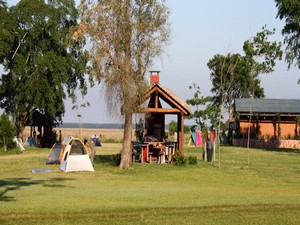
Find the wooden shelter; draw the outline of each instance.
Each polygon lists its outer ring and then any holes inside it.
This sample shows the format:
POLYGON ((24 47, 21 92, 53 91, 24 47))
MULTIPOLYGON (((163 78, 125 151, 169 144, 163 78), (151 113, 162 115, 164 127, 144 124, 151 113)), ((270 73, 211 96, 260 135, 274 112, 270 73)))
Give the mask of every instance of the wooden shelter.
POLYGON ((165 115, 170 114, 177 115, 177 138, 176 149, 183 153, 184 141, 184 117, 192 114, 192 110, 188 104, 177 96, 169 89, 163 86, 159 82, 159 71, 151 71, 150 80, 150 89, 147 93, 147 98, 149 101, 147 106, 145 109, 145 128, 147 135, 152 135, 160 142, 164 141, 165 131, 165 115))

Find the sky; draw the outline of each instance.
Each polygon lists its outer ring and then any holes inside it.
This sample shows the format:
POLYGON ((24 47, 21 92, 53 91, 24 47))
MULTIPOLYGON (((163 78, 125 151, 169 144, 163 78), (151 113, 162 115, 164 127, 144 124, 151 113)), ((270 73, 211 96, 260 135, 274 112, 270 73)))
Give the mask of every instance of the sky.
MULTIPOLYGON (((148 70, 160 70, 160 83, 164 86, 172 90, 176 95, 184 100, 192 98, 193 92, 188 87, 194 83, 199 86, 203 96, 211 95, 210 89, 212 88, 210 78, 210 72, 207 66, 207 62, 217 54, 225 55, 229 53, 238 53, 243 54, 242 48, 245 41, 256 35, 256 33, 262 31, 262 28, 265 24, 269 30, 276 28, 275 34, 270 40, 283 42, 283 37, 281 31, 285 23, 276 18, 277 10, 275 0, 173 0, 167 0, 166 3, 170 10, 171 38, 170 43, 167 47, 164 55, 159 58, 155 59, 155 63, 148 70)), ((261 85, 265 91, 266 98, 295 99, 299 99, 300 87, 297 82, 300 77, 299 69, 293 67, 288 71, 287 65, 284 61, 277 61, 274 73, 260 75, 261 85)), ((105 100, 103 96, 103 91, 99 85, 89 89, 84 101, 88 100, 91 106, 87 108, 83 108, 73 111, 70 99, 65 102, 65 108, 66 112, 62 122, 101 123, 119 123, 124 121, 120 118, 111 117, 109 112, 107 112, 105 100), (79 122, 78 113, 82 116, 79 122)), ((167 123, 174 118, 171 117, 166 119, 167 123)), ((145 74, 149 81, 150 73, 145 74)), ((194 121, 187 121, 189 125, 194 121)), ((79 104, 84 100, 79 99, 79 104)), ((19 1, 7 1, 9 3, 19 1)))

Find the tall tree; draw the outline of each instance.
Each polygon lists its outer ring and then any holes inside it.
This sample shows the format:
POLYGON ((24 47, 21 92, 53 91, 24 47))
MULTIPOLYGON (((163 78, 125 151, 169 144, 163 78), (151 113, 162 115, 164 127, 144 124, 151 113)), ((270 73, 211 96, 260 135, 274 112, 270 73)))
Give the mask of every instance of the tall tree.
MULTIPOLYGON (((283 29, 282 30, 282 35, 284 35, 284 42, 286 45, 286 60, 288 64, 289 68, 295 63, 295 64, 299 69, 300 67, 300 1, 292 0, 275 0, 277 9, 278 9, 277 17, 281 20, 285 20, 285 25, 283 29)), ((300 83, 300 79, 299 78, 298 83, 300 83)))
POLYGON ((82 45, 72 37, 70 31, 77 23, 78 13, 75 7, 74 1, 66 0, 21 0, 17 5, 7 8, 4 4, 0 9, 0 13, 6 16, 4 22, 0 24, 0 32, 5 35, 1 36, 0 61, 5 69, 6 73, 1 75, 0 86, 0 107, 2 108, 13 117, 17 130, 19 136, 25 125, 30 119, 33 112, 37 111, 44 114, 49 124, 44 124, 50 126, 56 123, 60 122, 64 112, 64 105, 63 101, 66 97, 65 91, 66 89, 69 96, 75 99, 75 89, 79 86, 84 95, 87 89, 84 76, 87 61, 85 54, 81 49, 82 45))
MULTIPOLYGON (((208 66, 211 71, 210 78, 212 82, 212 87, 211 92, 214 94, 213 99, 214 105, 220 108, 224 107, 229 113, 229 118, 233 117, 233 103, 235 98, 248 97, 250 96, 249 90, 250 80, 250 76, 249 67, 244 57, 239 54, 228 54, 225 56, 217 54, 207 63, 208 66)), ((259 81, 254 82, 256 85, 254 89, 256 97, 263 97, 263 89, 259 85, 259 81)))
MULTIPOLYGON (((261 32, 258 32, 257 35, 253 38, 244 42, 243 49, 246 55, 245 58, 250 68, 250 84, 249 88, 252 98, 255 97, 255 85, 256 85, 255 81, 259 81, 259 74, 265 74, 273 72, 276 64, 276 60, 279 59, 281 60, 283 53, 281 49, 281 42, 277 43, 276 41, 272 42, 268 41, 269 36, 275 34, 275 29, 272 31, 268 30, 264 25, 261 32)), ((248 126, 248 139, 247 146, 249 149, 250 143, 250 126, 252 118, 251 104, 250 106, 250 116, 248 126)))
POLYGON ((168 18, 169 12, 164 0, 101 0, 96 2, 84 0, 80 4, 81 16, 81 24, 74 35, 80 40, 83 36, 88 36, 91 44, 90 57, 92 68, 90 72, 91 79, 95 79, 99 82, 104 80, 108 107, 111 113, 121 112, 124 117, 124 139, 121 158, 120 169, 125 169, 129 167, 131 151, 130 148, 132 136, 132 115, 139 110, 140 105, 144 101, 145 93, 149 86, 145 80, 145 72, 151 64, 154 57, 158 56, 163 52, 165 43, 167 44, 169 37, 169 29, 168 18))
POLYGON ((13 41, 13 37, 10 32, 10 28, 15 26, 14 21, 11 17, 11 15, 9 14, 7 5, 5 1, 0 0, 0 16, 1 20, 0 27, 0 64, 2 64, 5 57, 10 51, 11 50, 10 47, 12 45, 13 41))
POLYGON ((6 114, 2 114, 0 117, 0 145, 2 145, 5 152, 6 151, 7 151, 9 143, 11 143, 13 140, 14 134, 15 134, 13 125, 6 114))
POLYGON ((281 42, 277 43, 276 41, 269 41, 270 36, 274 35, 276 29, 268 30, 265 25, 261 31, 257 33, 254 37, 244 42, 243 48, 245 55, 245 60, 249 67, 250 76, 251 80, 250 86, 251 95, 254 96, 255 92, 256 81, 259 81, 259 75, 263 74, 267 74, 273 72, 276 64, 276 60, 281 60, 283 52, 281 49, 281 42))
POLYGON ((195 107, 196 108, 193 113, 193 114, 188 117, 188 119, 194 119, 196 124, 201 127, 199 128, 202 130, 206 130, 215 128, 218 124, 218 120, 217 120, 219 113, 219 109, 215 104, 214 106, 213 97, 211 96, 206 96, 206 97, 201 95, 200 87, 195 84, 194 84, 188 88, 192 90, 194 89, 195 91, 193 98, 185 100, 190 105, 195 107), (210 123, 210 128, 207 124, 208 120, 210 123))
POLYGON ((219 55, 215 55, 207 64, 211 72, 211 78, 213 86, 211 90, 214 95, 214 102, 217 106, 225 108, 228 111, 230 119, 232 116, 234 99, 239 98, 252 97, 257 98, 264 97, 264 91, 260 84, 260 80, 259 75, 264 74, 271 73, 274 69, 277 59, 281 59, 282 56, 281 43, 272 42, 267 39, 274 34, 274 30, 270 31, 263 27, 261 32, 257 32, 256 36, 244 42, 243 48, 245 55, 243 56, 239 54, 229 54, 225 56, 219 55))

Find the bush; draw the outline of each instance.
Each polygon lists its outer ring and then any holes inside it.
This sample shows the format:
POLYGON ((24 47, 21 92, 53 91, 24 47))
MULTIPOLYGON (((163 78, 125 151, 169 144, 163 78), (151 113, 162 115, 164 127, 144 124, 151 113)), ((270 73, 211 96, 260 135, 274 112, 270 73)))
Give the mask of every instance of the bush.
POLYGON ((13 139, 15 131, 15 129, 12 123, 9 119, 7 115, 6 114, 2 114, 0 117, 0 145, 3 146, 4 151, 6 151, 8 149, 13 147, 13 139))
POLYGON ((198 163, 197 157, 195 156, 189 156, 188 159, 188 164, 193 165, 197 165, 198 163))
POLYGON ((172 164, 176 165, 177 166, 182 166, 186 165, 186 159, 180 152, 176 151, 174 155, 172 157, 172 164))
POLYGON ((2 151, 0 148, 0 155, 11 155, 20 154, 24 154, 22 153, 24 152, 19 149, 15 147, 11 147, 13 148, 9 148, 8 147, 9 151, 2 151))
POLYGON ((121 161, 121 153, 119 153, 112 156, 112 164, 116 166, 119 166, 121 161))

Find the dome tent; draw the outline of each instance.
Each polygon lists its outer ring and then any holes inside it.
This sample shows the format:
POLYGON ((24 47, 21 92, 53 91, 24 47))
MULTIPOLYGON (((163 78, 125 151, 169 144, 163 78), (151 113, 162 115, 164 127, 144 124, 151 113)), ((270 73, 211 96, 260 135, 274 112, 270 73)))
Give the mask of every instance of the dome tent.
POLYGON ((88 152, 82 141, 78 138, 72 138, 68 143, 65 148, 60 166, 60 170, 64 171, 65 172, 86 171, 94 171, 94 169, 90 160, 88 152))
POLYGON ((52 147, 50 151, 49 155, 46 161, 46 164, 60 164, 60 155, 63 153, 64 149, 64 145, 59 143, 55 143, 52 147))

